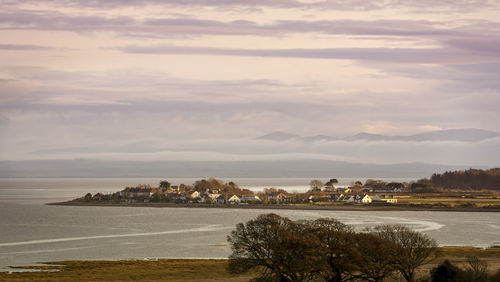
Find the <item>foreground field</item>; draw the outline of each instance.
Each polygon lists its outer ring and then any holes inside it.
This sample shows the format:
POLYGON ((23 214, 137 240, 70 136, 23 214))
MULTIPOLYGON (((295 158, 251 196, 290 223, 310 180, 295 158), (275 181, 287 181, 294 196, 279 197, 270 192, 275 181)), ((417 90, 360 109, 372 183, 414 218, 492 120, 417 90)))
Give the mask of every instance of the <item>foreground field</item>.
MULTIPOLYGON (((251 274, 241 275, 228 274, 226 270, 228 260, 186 259, 167 259, 165 260, 137 260, 115 261, 77 261, 55 262, 49 263, 45 266, 29 267, 21 267, 21 269, 52 270, 52 272, 45 271, 41 272, 24 272, 0 273, 0 281, 248 281, 255 276, 251 274)), ((440 249, 442 255, 430 264, 420 269, 419 274, 426 275, 431 268, 445 259, 449 259, 454 263, 461 265, 465 264, 466 257, 474 255, 488 262, 491 271, 497 270, 500 266, 500 247, 486 250, 469 247, 444 247, 440 249)))
POLYGON ((164 260, 131 260, 109 261, 68 261, 47 263, 47 266, 27 267, 20 267, 28 269, 46 270, 42 272, 28 272, 0 273, 0 281, 247 281, 254 277, 248 274, 244 275, 232 275, 226 272, 226 268, 228 261, 224 260, 188 259, 166 259, 164 260))
POLYGON ((494 206, 496 207, 500 207, 500 199, 496 198, 467 198, 445 197, 427 197, 417 198, 413 197, 409 198, 398 199, 398 204, 402 204, 425 205, 425 204, 432 205, 440 204, 444 205, 448 205, 451 207, 462 207, 473 206, 481 208, 484 207, 490 207, 494 206))

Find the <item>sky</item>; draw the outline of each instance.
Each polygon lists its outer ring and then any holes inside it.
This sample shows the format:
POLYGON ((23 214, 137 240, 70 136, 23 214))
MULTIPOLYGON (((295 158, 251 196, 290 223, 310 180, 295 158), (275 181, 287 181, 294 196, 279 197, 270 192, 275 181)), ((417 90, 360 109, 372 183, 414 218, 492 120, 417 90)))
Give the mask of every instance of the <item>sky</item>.
POLYGON ((259 136, 278 130, 303 135, 347 136, 362 132, 392 135, 403 135, 443 129, 478 128, 500 132, 500 1, 460 0, 385 0, 381 1, 347 0, 318 1, 314 0, 177 0, 155 1, 140 0, 120 1, 49 0, 23 1, 0 0, 0 160, 70 159, 79 158, 122 160, 235 160, 312 158, 373 163, 422 162, 468 165, 500 165, 500 142, 497 138, 481 142, 324 142, 308 144, 293 141, 281 143, 254 140, 259 136))

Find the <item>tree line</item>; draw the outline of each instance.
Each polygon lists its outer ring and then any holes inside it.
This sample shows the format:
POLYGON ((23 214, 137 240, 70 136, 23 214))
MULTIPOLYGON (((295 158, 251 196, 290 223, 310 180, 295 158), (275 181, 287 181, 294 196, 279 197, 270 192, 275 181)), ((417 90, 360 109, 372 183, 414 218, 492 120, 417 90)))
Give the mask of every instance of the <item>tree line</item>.
POLYGON ((451 189, 469 189, 476 190, 485 189, 496 190, 500 190, 500 168, 493 168, 488 170, 474 169, 455 171, 448 171, 442 174, 433 174, 430 179, 430 182, 435 186, 451 189))

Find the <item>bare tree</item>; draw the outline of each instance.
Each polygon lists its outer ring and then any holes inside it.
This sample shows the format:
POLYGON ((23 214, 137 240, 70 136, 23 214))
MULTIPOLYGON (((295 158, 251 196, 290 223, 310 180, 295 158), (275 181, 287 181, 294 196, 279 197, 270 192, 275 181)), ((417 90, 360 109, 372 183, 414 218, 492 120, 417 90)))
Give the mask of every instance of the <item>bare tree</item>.
POLYGON ((406 281, 411 282, 415 281, 415 270, 419 267, 429 262, 430 259, 435 252, 437 247, 436 241, 425 234, 413 230, 403 225, 382 225, 374 228, 371 232, 382 238, 394 242, 397 247, 397 252, 398 254, 396 258, 398 270, 406 281))
POLYGON ((312 280, 320 265, 318 257, 314 255, 321 246, 315 236, 306 229, 304 225, 295 223, 286 217, 281 217, 275 214, 261 215, 254 220, 251 220, 245 224, 241 223, 237 225, 236 229, 227 237, 233 251, 229 258, 229 271, 235 273, 244 273, 255 268, 263 268, 260 280, 285 281, 308 281, 312 280))
POLYGON ((467 259, 468 265, 468 269, 466 269, 465 274, 469 280, 470 281, 487 281, 488 279, 488 263, 485 261, 480 260, 478 257, 474 256, 468 256, 467 259))
POLYGON ((317 256, 321 257, 322 269, 320 276, 327 281, 334 281, 339 282, 344 281, 348 281, 354 278, 353 273, 358 270, 358 259, 357 254, 353 248, 354 244, 353 238, 355 234, 352 228, 344 224, 337 220, 330 218, 321 218, 316 220, 304 222, 308 227, 318 238, 321 243, 321 248, 317 250, 317 256))
POLYGON ((309 184, 311 189, 309 190, 312 191, 321 191, 321 189, 324 185, 324 184, 321 180, 315 179, 313 180, 311 180, 309 184))
POLYGON ((359 278, 360 278, 366 281, 374 282, 378 282, 382 281, 397 271, 397 247, 394 242, 380 237, 374 234, 366 233, 358 233, 355 237, 355 247, 358 253, 358 264, 361 266, 359 270, 361 274, 359 278))

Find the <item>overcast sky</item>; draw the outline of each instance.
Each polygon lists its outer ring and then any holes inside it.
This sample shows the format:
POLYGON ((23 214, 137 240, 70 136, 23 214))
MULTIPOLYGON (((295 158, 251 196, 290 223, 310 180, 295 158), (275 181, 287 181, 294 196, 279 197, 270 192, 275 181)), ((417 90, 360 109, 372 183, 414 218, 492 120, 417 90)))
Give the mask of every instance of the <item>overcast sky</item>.
POLYGON ((277 146, 271 142, 252 140, 258 136, 279 130, 302 135, 321 135, 344 136, 364 132, 392 135, 411 134, 433 130, 459 128, 480 128, 500 132, 500 1, 386 0, 382 1, 246 0, 89 1, 85 0, 25 1, 0 0, 0 160, 53 159, 87 158, 141 160, 157 159, 220 160, 316 158, 383 163, 421 161, 447 164, 498 165, 500 147, 498 138, 486 142, 425 144, 408 142, 351 143, 343 142, 310 145, 291 142, 277 146))

